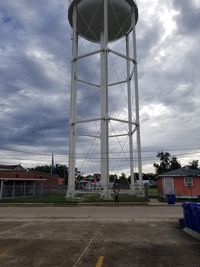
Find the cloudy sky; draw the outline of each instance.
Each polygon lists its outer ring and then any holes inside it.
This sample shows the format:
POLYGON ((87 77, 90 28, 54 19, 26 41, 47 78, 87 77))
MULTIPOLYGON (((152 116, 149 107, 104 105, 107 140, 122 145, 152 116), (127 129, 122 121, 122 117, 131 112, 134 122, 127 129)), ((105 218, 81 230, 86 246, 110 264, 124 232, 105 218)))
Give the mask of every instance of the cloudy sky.
MULTIPOLYGON (((20 163, 26 167, 51 163, 51 152, 54 152, 56 163, 67 163, 68 157, 68 148, 70 93, 71 30, 67 17, 68 5, 66 0, 0 0, 0 164, 11 164, 20 163)), ((189 161, 200 159, 200 95, 199 91, 200 87, 200 0, 153 0, 138 0, 139 18, 137 29, 138 62, 139 74, 141 135, 143 155, 143 171, 152 171, 157 151, 164 150, 176 155, 181 162, 186 165, 189 161)), ((80 138, 78 142, 78 154, 77 167, 85 173, 98 171, 99 165, 99 141, 80 138), (85 159, 90 152, 93 158, 85 159)), ((78 114, 82 117, 94 117, 98 115, 99 109, 99 93, 96 89, 83 86, 78 94, 78 114)), ((112 157, 111 166, 112 171, 126 171, 127 140, 111 140, 112 157)), ((118 88, 110 94, 111 113, 118 117, 123 117, 127 111, 125 104, 127 100, 124 88, 118 88)), ((90 62, 82 62, 79 66, 80 78, 87 78, 92 82, 98 79, 98 57, 94 57, 90 62)), ((111 59, 110 74, 111 80, 124 75, 123 70, 123 62, 117 62, 111 59)), ((81 39, 80 44, 80 52, 88 51, 93 48, 90 44, 81 39)), ((94 134, 99 132, 98 125, 91 125, 79 130, 85 133, 89 128, 94 134)), ((113 125, 110 129, 111 134, 115 133, 117 126, 113 125)), ((115 46, 119 49, 123 45, 122 41, 115 46)))

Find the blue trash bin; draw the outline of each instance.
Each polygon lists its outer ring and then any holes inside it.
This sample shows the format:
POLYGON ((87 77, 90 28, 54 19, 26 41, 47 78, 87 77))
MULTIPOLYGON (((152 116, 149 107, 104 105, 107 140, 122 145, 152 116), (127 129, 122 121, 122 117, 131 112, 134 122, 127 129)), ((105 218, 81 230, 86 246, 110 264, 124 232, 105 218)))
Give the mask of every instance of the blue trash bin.
POLYGON ((185 224, 186 227, 191 228, 193 223, 192 220, 191 204, 192 203, 186 202, 185 201, 182 205, 184 214, 185 224))
POLYGON ((191 229, 195 231, 197 231, 197 218, 198 220, 197 216, 198 212, 197 214, 198 206, 194 203, 190 206, 191 212, 191 218, 192 216, 191 221, 191 229))
POLYGON ((185 226, 191 229, 200 233, 200 203, 192 203, 186 202, 182 204, 184 213, 185 226))
POLYGON ((186 227, 185 222, 185 218, 180 218, 179 220, 179 224, 182 230, 183 229, 186 227))
POLYGON ((196 231, 200 233, 200 203, 196 203, 196 209, 197 207, 196 214, 196 231))
POLYGON ((175 194, 167 194, 167 203, 170 204, 175 204, 176 202, 176 198, 175 194))

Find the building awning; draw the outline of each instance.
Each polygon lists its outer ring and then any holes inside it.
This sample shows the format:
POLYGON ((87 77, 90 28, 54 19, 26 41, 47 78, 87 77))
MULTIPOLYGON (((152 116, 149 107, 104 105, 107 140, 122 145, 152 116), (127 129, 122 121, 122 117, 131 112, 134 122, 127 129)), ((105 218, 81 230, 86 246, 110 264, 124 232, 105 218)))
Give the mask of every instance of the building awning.
POLYGON ((36 179, 32 178, 4 178, 0 177, 0 180, 7 181, 47 181, 47 179, 40 179, 42 178, 38 179, 34 178, 36 179))

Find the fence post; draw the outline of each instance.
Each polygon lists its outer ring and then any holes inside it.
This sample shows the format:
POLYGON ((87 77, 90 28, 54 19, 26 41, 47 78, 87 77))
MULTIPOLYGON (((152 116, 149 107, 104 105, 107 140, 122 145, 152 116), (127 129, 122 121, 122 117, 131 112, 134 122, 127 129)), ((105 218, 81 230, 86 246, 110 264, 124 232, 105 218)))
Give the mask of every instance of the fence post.
POLYGON ((0 200, 4 199, 3 198, 3 180, 1 180, 1 184, 0 193, 0 200))
POLYGON ((34 180, 33 185, 33 196, 35 196, 36 186, 36 182, 34 180))
POLYGON ((13 187, 12 198, 14 198, 15 192, 15 179, 13 182, 13 187))
POLYGON ((25 196, 26 192, 26 181, 24 181, 23 196, 25 196))

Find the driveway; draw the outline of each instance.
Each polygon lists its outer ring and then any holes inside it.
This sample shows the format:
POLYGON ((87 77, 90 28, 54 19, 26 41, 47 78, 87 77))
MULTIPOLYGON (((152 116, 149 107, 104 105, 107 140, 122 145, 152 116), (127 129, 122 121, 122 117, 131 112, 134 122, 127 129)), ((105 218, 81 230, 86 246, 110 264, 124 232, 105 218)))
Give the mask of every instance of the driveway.
POLYGON ((79 208, 49 207, 6 207, 0 208, 0 267, 25 267, 29 266, 38 267, 73 267, 77 266, 90 267, 110 267, 116 266, 122 267, 139 266, 150 267, 175 266, 196 267, 200 266, 200 243, 181 230, 178 225, 178 219, 182 212, 180 207, 173 206, 167 207, 83 207, 79 208))

